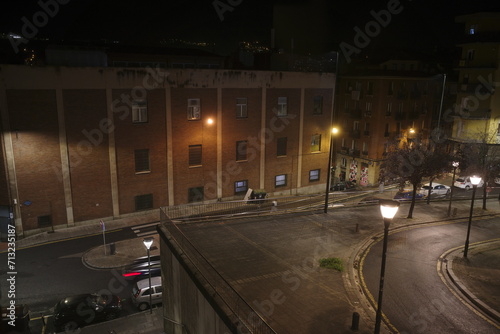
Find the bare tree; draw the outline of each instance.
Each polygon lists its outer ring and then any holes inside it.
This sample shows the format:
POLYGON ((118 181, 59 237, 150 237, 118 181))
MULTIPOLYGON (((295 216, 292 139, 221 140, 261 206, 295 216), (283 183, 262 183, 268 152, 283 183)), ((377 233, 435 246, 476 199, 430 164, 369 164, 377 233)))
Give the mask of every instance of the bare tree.
POLYGON ((404 141, 392 145, 382 166, 385 172, 384 175, 386 179, 395 178, 399 179, 401 183, 409 182, 412 186, 412 197, 409 212, 407 218, 412 218, 416 198, 417 190, 421 185, 423 178, 434 179, 442 174, 451 170, 451 156, 447 154, 443 146, 433 144, 426 146, 413 142, 404 141))

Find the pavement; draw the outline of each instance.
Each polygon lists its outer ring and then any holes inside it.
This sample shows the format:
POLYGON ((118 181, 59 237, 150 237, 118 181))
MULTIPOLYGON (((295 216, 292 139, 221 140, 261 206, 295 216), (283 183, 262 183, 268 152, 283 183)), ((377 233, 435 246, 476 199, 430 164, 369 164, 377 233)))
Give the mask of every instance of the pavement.
MULTIPOLYGON (((463 259, 461 249, 454 249, 443 255, 447 264, 446 269, 451 281, 465 298, 496 321, 500 322, 500 248, 500 241, 470 245, 468 259, 463 259)), ((356 263, 352 262, 374 237, 380 235, 380 230, 365 223, 373 217, 363 216, 363 210, 356 210, 355 215, 351 212, 348 216, 355 218, 355 225, 334 227, 338 233, 349 235, 349 246, 345 246, 343 250, 338 250, 340 257, 349 259, 349 278, 344 277, 329 283, 344 285, 331 288, 337 291, 347 291, 345 296, 338 296, 338 292, 333 297, 342 301, 338 305, 352 305, 352 291, 357 290, 355 272, 351 267, 356 267, 356 263)), ((115 243, 116 254, 112 255, 101 246, 90 249, 82 255, 82 260, 88 267, 98 269, 110 269, 123 267, 133 259, 147 254, 140 237, 115 243)), ((81 333, 163 333, 162 307, 159 307, 151 314, 147 311, 135 314, 104 323, 83 328, 81 333)), ((412 219, 397 219, 391 230, 411 225, 434 223, 441 221, 466 219, 469 215, 470 201, 461 201, 453 202, 455 217, 446 217, 448 202, 420 203, 416 205, 412 219)), ((44 233, 17 240, 17 249, 88 234, 95 234, 101 232, 93 224, 57 230, 52 233, 44 233)), ((160 213, 155 211, 145 215, 107 221, 105 227, 109 230, 158 221, 160 213)), ((498 200, 488 200, 488 211, 482 211, 477 203, 474 212, 474 217, 487 217, 500 215, 500 206, 498 200)), ((327 223, 321 220, 332 214, 339 216, 341 211, 350 210, 345 208, 341 209, 331 208, 328 214, 314 214, 309 219, 319 226, 325 227, 327 223)), ((351 309, 350 307, 335 319, 331 319, 332 315, 327 316, 329 322, 337 321, 347 330, 339 332, 349 332, 351 309), (346 316, 349 321, 341 318, 346 316)), ((372 324, 362 319, 358 333, 371 333, 372 324)), ((373 194, 378 197, 391 197, 393 193, 387 192, 373 194)), ((231 280, 237 285, 246 282, 235 280, 231 280)), ((153 249, 151 254, 155 254, 159 249, 153 249)), ((159 245, 158 235, 154 244, 159 245)), ((272 317, 281 317, 277 312, 272 317)), ((309 307, 321 307, 321 305, 312 305, 309 307)), ((354 302, 359 307, 363 306, 354 302)))

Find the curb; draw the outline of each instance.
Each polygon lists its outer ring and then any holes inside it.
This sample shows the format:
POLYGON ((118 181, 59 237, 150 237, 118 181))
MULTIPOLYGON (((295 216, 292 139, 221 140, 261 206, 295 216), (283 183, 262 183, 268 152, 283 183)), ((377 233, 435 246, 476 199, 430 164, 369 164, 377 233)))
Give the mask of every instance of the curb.
MULTIPOLYGON (((483 302, 474 295, 462 282, 455 274, 453 271, 453 258, 455 257, 454 253, 460 253, 461 247, 450 250, 446 252, 440 257, 445 265, 445 270, 448 276, 452 282, 458 289, 472 304, 478 308, 488 316, 495 320, 496 322, 500 322, 500 313, 495 310, 483 302), (448 256, 452 256, 453 254, 452 260, 448 259, 448 256)), ((476 243, 477 244, 481 244, 486 242, 476 243)))

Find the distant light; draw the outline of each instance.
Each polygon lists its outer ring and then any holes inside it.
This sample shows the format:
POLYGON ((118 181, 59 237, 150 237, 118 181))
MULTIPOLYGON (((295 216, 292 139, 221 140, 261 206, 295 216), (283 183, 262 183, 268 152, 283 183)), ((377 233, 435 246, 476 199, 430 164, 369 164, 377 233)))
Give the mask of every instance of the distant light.
POLYGON ((207 120, 207 124, 211 125, 211 124, 215 123, 214 122, 212 118, 208 118, 207 120))
POLYGON ((339 132, 338 128, 334 127, 335 128, 332 128, 331 132, 332 130, 332 134, 337 134, 339 132))
POLYGON ((23 37, 19 35, 18 34, 10 33, 9 33, 9 37, 15 39, 20 39, 23 37))
POLYGON ((478 185, 481 181, 481 177, 477 176, 472 176, 471 175, 470 180, 473 185, 478 185))

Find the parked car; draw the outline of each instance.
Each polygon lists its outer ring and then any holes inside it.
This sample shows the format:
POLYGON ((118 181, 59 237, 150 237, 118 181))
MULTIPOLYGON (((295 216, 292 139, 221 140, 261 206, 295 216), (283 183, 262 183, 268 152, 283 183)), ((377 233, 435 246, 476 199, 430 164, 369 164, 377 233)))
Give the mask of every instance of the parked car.
POLYGON ((451 192, 451 188, 448 186, 442 184, 436 183, 432 183, 432 188, 430 187, 430 183, 425 183, 422 187, 420 192, 426 197, 429 193, 429 188, 431 191, 430 195, 447 195, 451 192))
POLYGON ((341 181, 337 183, 332 185, 330 189, 332 191, 341 191, 355 188, 355 184, 353 182, 349 181, 341 181))
POLYGON ((133 287, 132 292, 131 299, 133 303, 138 309, 142 311, 150 308, 150 296, 151 298, 151 304, 153 305, 162 303, 162 293, 163 289, 161 276, 151 277, 151 287, 149 284, 149 278, 138 281, 133 287))
MULTIPOLYGON (((472 188, 473 186, 470 180, 470 176, 461 176, 455 180, 454 186, 460 188, 468 190, 472 188)), ((484 181, 482 179, 478 185, 478 187, 482 187, 484 185, 484 181)))
MULTIPOLYGON (((148 263, 148 256, 143 256, 141 257, 135 258, 131 264, 139 264, 148 263)), ((150 255, 150 260, 153 265, 154 262, 158 262, 159 264, 160 259, 160 255, 158 254, 154 254, 156 255, 150 255)))
MULTIPOLYGON (((395 194, 394 199, 402 201, 408 201, 412 200, 413 197, 412 196, 413 191, 400 191, 395 194)), ((417 200, 419 200, 425 198, 426 196, 422 194, 417 192, 415 198, 417 200)))
POLYGON ((54 314, 54 325, 56 332, 64 331, 69 332, 78 328, 94 323, 102 321, 114 319, 119 316, 122 309, 122 304, 121 300, 118 296, 114 295, 86 294, 71 296, 63 299, 55 305, 54 314))
POLYGON ((361 205, 375 204, 379 204, 380 198, 374 197, 369 196, 364 198, 360 201, 357 203, 361 205))

